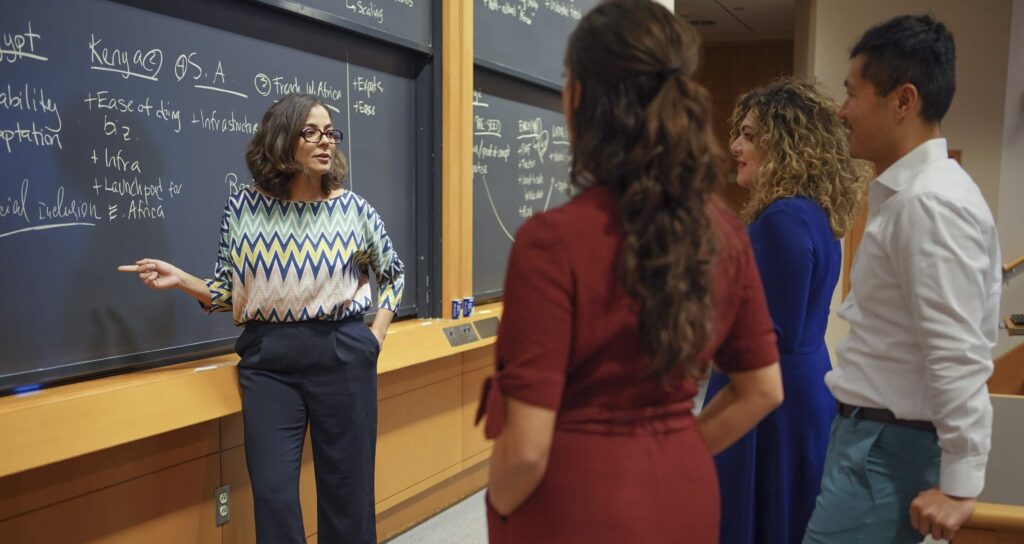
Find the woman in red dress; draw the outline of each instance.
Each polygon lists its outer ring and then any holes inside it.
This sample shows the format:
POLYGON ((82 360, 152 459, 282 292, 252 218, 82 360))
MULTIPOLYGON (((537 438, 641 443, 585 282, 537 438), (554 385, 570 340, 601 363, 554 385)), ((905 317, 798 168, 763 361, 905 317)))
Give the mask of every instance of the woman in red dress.
POLYGON ((504 312, 497 345, 497 370, 485 386, 480 415, 487 414, 486 435, 495 439, 487 499, 490 542, 613 543, 716 542, 718 534, 719 502, 713 455, 743 435, 782 400, 776 340, 744 226, 709 191, 721 172, 721 160, 710 129, 708 93, 691 79, 697 63, 699 40, 691 27, 651 0, 609 0, 587 14, 569 39, 563 100, 574 155, 571 181, 580 193, 565 206, 532 218, 519 230, 506 275, 504 312), (697 419, 691 414, 697 379, 712 361, 731 381, 697 419))

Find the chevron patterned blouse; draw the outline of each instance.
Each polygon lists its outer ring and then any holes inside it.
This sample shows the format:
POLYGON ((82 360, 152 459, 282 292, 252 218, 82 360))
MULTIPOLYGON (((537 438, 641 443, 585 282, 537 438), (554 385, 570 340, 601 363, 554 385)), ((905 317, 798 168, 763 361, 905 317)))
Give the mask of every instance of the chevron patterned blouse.
POLYGON ((404 284, 404 266, 394 249, 379 215, 364 199, 349 191, 329 200, 308 202, 284 201, 264 194, 249 185, 228 198, 221 225, 221 237, 214 277, 205 281, 213 299, 207 312, 232 311, 234 322, 239 325, 251 320, 273 322, 291 322, 315 319, 338 320, 366 313, 373 306, 369 281, 369 269, 374 271, 378 286, 378 303, 380 308, 397 311, 404 284))

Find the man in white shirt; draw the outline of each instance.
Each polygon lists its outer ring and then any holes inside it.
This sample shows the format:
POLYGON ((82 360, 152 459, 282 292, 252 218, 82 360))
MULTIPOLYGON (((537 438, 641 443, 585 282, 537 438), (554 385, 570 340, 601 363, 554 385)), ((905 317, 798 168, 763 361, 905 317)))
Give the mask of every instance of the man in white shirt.
POLYGON ((920 542, 924 535, 949 539, 971 515, 982 486, 990 443, 992 412, 986 383, 993 370, 991 350, 995 343, 1001 283, 999 246, 993 217, 977 186, 949 155, 939 127, 955 93, 955 46, 949 31, 930 16, 901 16, 869 29, 851 51, 846 100, 839 113, 849 128, 850 155, 873 162, 879 175, 870 187, 869 216, 851 275, 852 290, 837 315, 850 322, 850 334, 837 350, 837 368, 826 375, 826 382, 841 405, 830 439, 822 487, 803 543, 886 542, 920 542))

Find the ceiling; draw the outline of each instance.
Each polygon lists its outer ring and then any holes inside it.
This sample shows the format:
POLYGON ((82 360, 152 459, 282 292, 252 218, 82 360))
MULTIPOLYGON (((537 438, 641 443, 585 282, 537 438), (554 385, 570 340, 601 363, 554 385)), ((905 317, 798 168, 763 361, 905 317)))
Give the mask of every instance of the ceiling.
POLYGON ((705 41, 736 41, 792 39, 796 0, 675 0, 675 12, 695 25, 705 41))

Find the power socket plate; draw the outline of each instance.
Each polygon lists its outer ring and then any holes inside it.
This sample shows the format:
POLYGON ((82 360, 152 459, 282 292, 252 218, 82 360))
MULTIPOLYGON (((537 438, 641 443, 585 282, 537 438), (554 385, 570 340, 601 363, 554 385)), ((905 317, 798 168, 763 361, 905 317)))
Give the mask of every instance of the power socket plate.
POLYGON ((225 485, 214 490, 214 496, 216 523, 218 527, 230 521, 230 485, 225 485))
POLYGON ((455 347, 477 341, 480 339, 470 322, 465 323, 443 328, 443 332, 451 347, 455 347))

